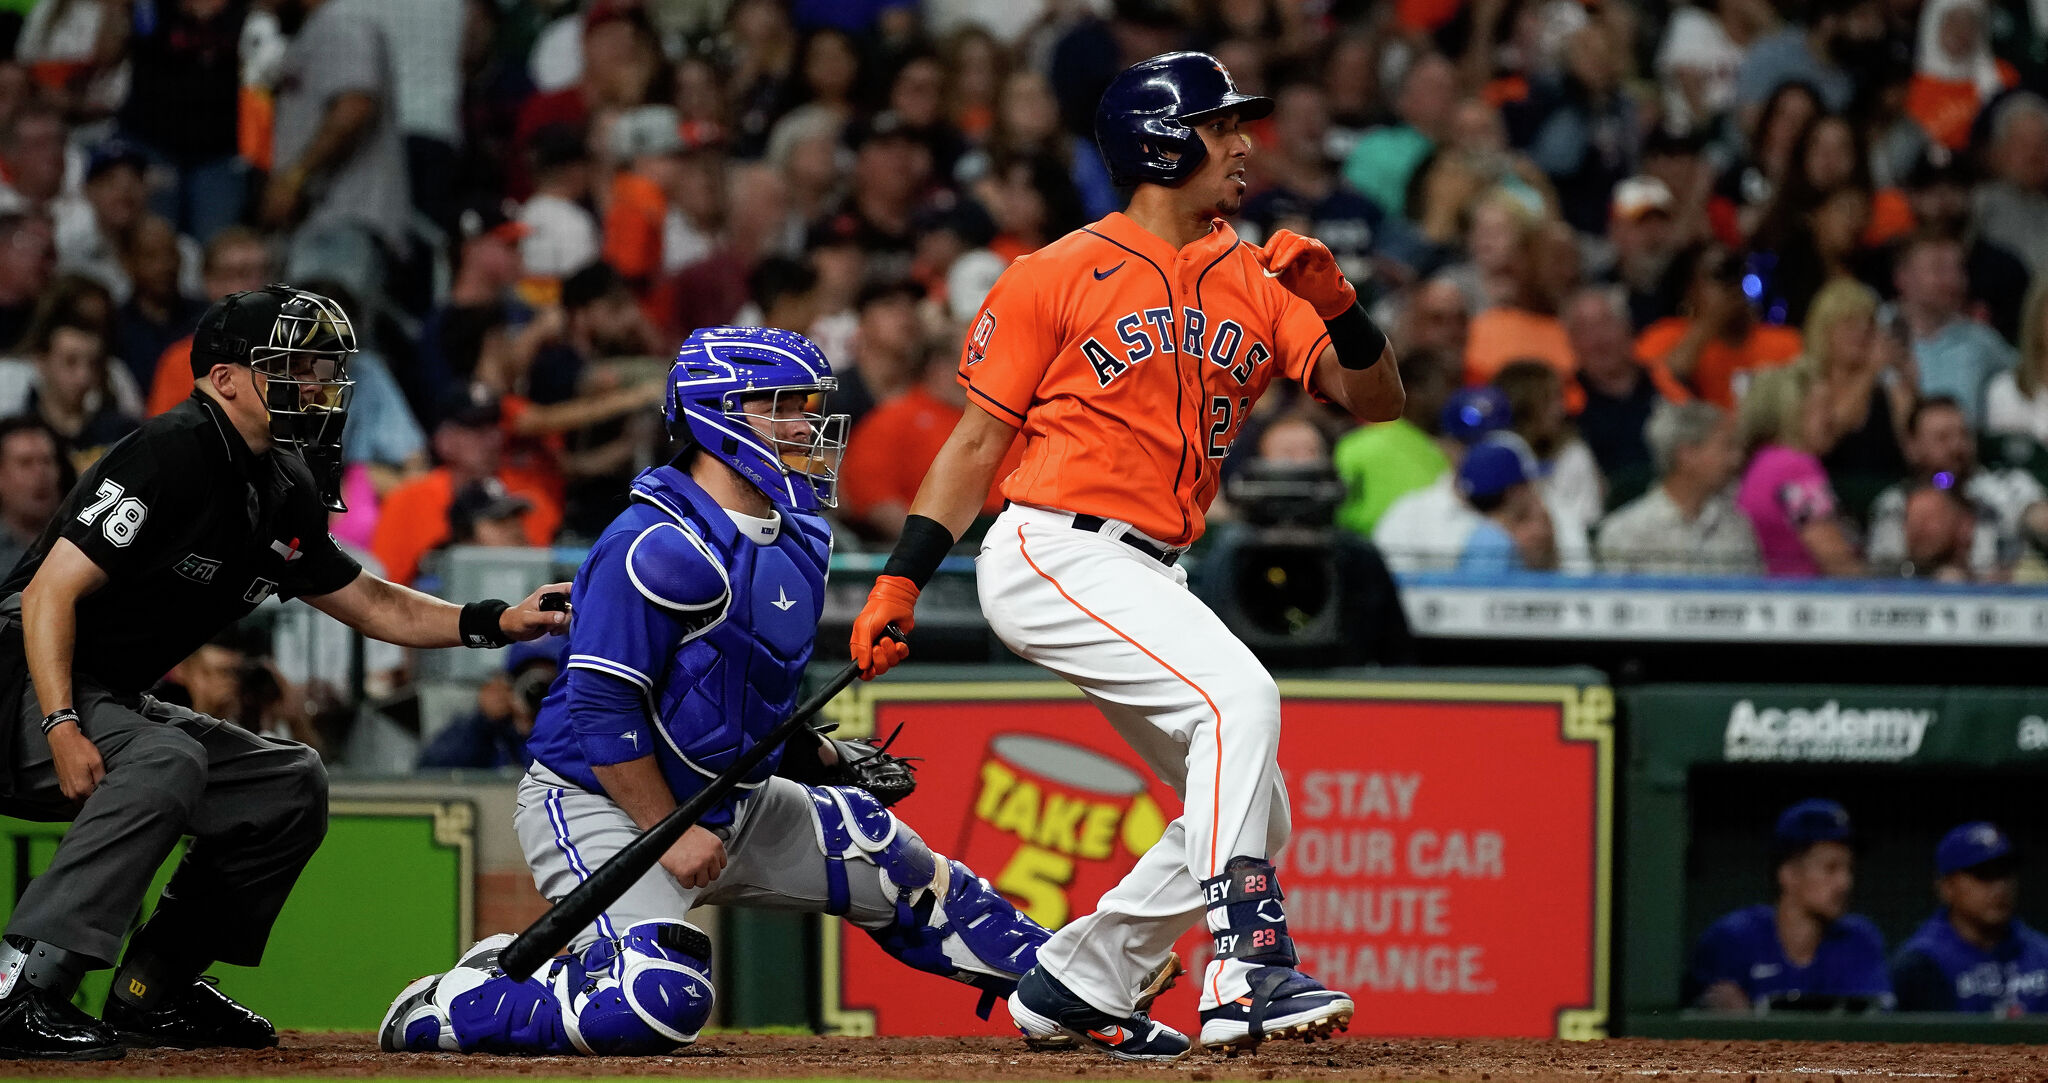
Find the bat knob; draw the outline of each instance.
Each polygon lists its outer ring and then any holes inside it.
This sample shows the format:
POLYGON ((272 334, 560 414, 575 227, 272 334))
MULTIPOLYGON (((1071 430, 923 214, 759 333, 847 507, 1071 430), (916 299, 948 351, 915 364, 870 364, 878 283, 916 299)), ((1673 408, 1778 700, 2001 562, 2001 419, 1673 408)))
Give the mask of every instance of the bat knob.
POLYGON ((569 594, 562 592, 550 592, 542 595, 538 602, 538 609, 544 612, 570 612, 569 594))

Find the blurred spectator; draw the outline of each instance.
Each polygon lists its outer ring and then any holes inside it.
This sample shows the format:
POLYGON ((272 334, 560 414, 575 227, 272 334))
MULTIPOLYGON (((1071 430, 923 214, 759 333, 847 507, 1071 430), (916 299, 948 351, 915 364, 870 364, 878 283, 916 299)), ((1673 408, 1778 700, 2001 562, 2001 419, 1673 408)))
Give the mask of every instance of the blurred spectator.
MULTIPOLYGON (((260 234, 242 226, 231 226, 217 234, 205 249, 201 274, 205 297, 211 302, 233 293, 259 290, 272 279, 269 251, 260 234)), ((150 381, 146 415, 152 417, 167 412, 194 392, 190 362, 192 336, 188 334, 164 348, 154 362, 154 371, 150 381)))
POLYGON ((1973 429, 1985 417, 1984 398, 1990 379, 2011 369, 2017 360, 2012 348, 1993 329, 1965 316, 1967 282, 1962 245, 1956 239, 1938 234, 1920 234, 1899 249, 1894 277, 1898 292, 1898 312, 1911 343, 1919 378, 1918 391, 1924 396, 1947 396, 1960 404, 1973 429))
POLYGON ((244 713, 243 677, 248 658, 243 649, 246 636, 232 626, 181 661, 166 676, 157 690, 166 700, 218 719, 240 719, 244 713))
POLYGON ((861 51, 851 37, 837 30, 827 29, 807 33, 799 48, 794 81, 787 88, 789 99, 782 104, 783 114, 767 134, 768 156, 779 157, 792 152, 794 144, 827 132, 836 137, 857 111, 856 95, 861 91, 861 51))
POLYGON ((386 41, 393 71, 401 75, 392 85, 395 96, 391 115, 402 138, 411 205, 444 232, 453 232, 457 215, 458 147, 461 140, 460 115, 463 74, 463 39, 467 18, 465 0, 342 0, 378 27, 386 41))
POLYGON ((558 673, 566 638, 546 637, 537 641, 516 644, 506 649, 501 672, 492 675, 478 688, 475 711, 444 726, 420 752, 417 764, 419 770, 524 768, 532 762, 524 747, 540 704, 558 673))
POLYGON ((906 129, 926 149, 932 174, 949 178, 965 149, 965 140, 945 112, 943 95, 947 78, 945 67, 938 55, 917 51, 902 58, 889 85, 884 106, 901 119, 906 129))
POLYGON ((90 214, 80 193, 72 188, 67 150, 68 132, 62 112, 48 105, 31 103, 14 116, 10 122, 0 128, 0 169, 4 169, 4 180, 0 180, 0 211, 44 214, 68 226, 72 219, 90 214))
POLYGON ((1709 403, 1696 402, 1683 404, 1659 403, 1650 418, 1646 434, 1660 480, 1645 493, 1608 516, 1598 530, 1596 545, 1602 570, 1637 574, 1754 575, 1762 569, 1756 538, 1748 519, 1737 509, 1727 490, 1743 464, 1732 415, 1709 403))
POLYGON ((1361 425, 1337 440, 1332 457, 1337 474, 1347 493, 1336 514, 1337 525, 1369 538, 1387 509, 1402 496, 1430 485, 1452 468, 1444 446, 1443 417, 1449 398, 1458 385, 1456 356, 1431 347, 1403 347, 1396 355, 1406 396, 1402 417, 1385 423, 1361 425))
POLYGON ((33 381, 19 384, 10 381, 6 393, 0 393, 0 416, 31 414, 45 423, 62 438, 62 450, 75 470, 84 470, 110 446, 138 426, 138 418, 121 407, 110 387, 105 333, 101 326, 67 313, 53 313, 32 332, 26 344, 34 359, 33 381))
POLYGON ((1595 21, 1578 29, 1566 40, 1564 66, 1554 77, 1532 81, 1530 108, 1543 117, 1531 138, 1530 156, 1557 187, 1560 212, 1567 223, 1580 230, 1596 233, 1607 224, 1610 196, 1619 182, 1639 166, 1640 130, 1638 103, 1622 83, 1622 46, 1604 25, 1595 21))
POLYGON ((845 142, 854 154, 849 190, 839 210, 853 220, 854 240, 866 257, 866 275, 870 281, 889 281, 909 275, 915 247, 910 221, 918 199, 932 175, 931 154, 896 113, 884 112, 849 126, 845 142))
POLYGON ((524 524, 526 515, 534 509, 534 502, 513 494, 496 477, 486 477, 467 484, 454 495, 447 512, 448 536, 443 545, 512 548, 528 545, 524 524))
POLYGON ((184 295, 181 288, 183 254, 177 232, 168 220, 151 214, 139 223, 121 260, 132 289, 115 314, 114 353, 128 368, 137 386, 149 386, 154 380, 158 359, 175 343, 192 335, 207 305, 184 295))
MULTIPOLYGON (((1852 509, 1862 509, 1874 494, 1905 471, 1900 439, 1915 398, 1918 382, 1911 349, 1892 328, 1878 329, 1876 295, 1862 284, 1844 281, 1830 285, 1817 296, 1805 326, 1802 357, 1793 364, 1762 373, 1754 380, 1741 408, 1746 429, 1751 411, 1793 418, 1792 400, 1803 398, 1808 386, 1817 386, 1830 408, 1824 449, 1810 443, 1806 449, 1823 458, 1827 472, 1852 509)), ((1784 432, 1795 432, 1798 426, 1787 423, 1784 432)))
POLYGON ((409 253, 410 192, 398 110, 398 83, 392 47, 374 20, 350 0, 277 0, 278 19, 292 39, 283 61, 276 104, 276 163, 262 197, 261 220, 267 228, 292 231, 285 273, 291 279, 319 277, 341 281, 359 299, 385 298, 387 263, 409 253))
POLYGON ((137 148, 118 141, 109 141, 94 148, 85 175, 84 195, 89 212, 60 222, 56 237, 59 269, 89 276, 105 286, 117 304, 125 301, 132 291, 132 282, 122 259, 135 243, 137 231, 150 216, 148 205, 149 192, 143 175, 147 160, 137 148))
POLYGON ((1746 108, 1742 123, 1744 156, 1724 170, 1716 183, 1712 219, 1718 240, 1734 248, 1753 231, 1796 164, 1795 148, 1802 133, 1823 110, 1818 93, 1811 83, 1796 79, 1783 83, 1769 93, 1759 109, 1746 108))
POLYGON ((62 452, 62 441, 58 434, 37 416, 19 415, 0 420, 0 563, 11 568, 44 530, 76 476, 62 452))
POLYGON ((1575 382, 1582 404, 1577 417, 1577 429, 1600 472, 1610 484, 1609 503, 1631 499, 1649 484, 1651 456, 1644 430, 1654 408, 1663 399, 1650 373, 1634 353, 1625 300, 1618 287, 1592 287, 1575 294, 1565 308, 1563 322, 1572 345, 1576 363, 1575 382))
POLYGON ((1392 105, 1398 123, 1374 128, 1359 139, 1345 163, 1343 173, 1352 186, 1392 215, 1411 216, 1408 198, 1410 179, 1435 148, 1449 139, 1452 117, 1458 98, 1457 67, 1440 55, 1429 53, 1411 61, 1401 79, 1392 105))
POLYGON ((992 160, 989 172, 972 187, 972 194, 993 219, 998 231, 986 246, 1006 264, 1084 225, 1080 204, 1060 165, 1048 156, 992 160))
POLYGON ((537 133, 532 141, 535 193, 519 208, 518 221, 527 231, 520 245, 520 255, 526 274, 558 282, 598 259, 602 251, 598 222, 585 205, 593 193, 593 166, 582 131, 556 125, 537 133))
MULTIPOLYGON (((151 209, 181 231, 204 243, 241 219, 248 199, 248 168, 238 155, 238 115, 241 91, 241 38, 251 0, 159 0, 144 11, 136 11, 128 32, 127 55, 131 84, 118 116, 120 134, 166 168, 151 171, 151 209)), ((153 362, 154 355, 141 359, 123 355, 132 364, 153 362)))
POLYGON ((1642 331, 1655 321, 1678 315, 1688 283, 1679 276, 1680 239, 1674 227, 1674 197, 1670 188, 1658 178, 1636 175, 1615 186, 1606 232, 1615 252, 1610 279, 1624 287, 1631 333, 1642 331))
POLYGON ((1540 361, 1561 378, 1570 377, 1575 369, 1571 346, 1563 326, 1556 314, 1565 297, 1578 285, 1579 260, 1575 235, 1566 224, 1552 220, 1532 223, 1520 233, 1512 264, 1513 294, 1506 302, 1478 313, 1470 323, 1464 378, 1468 386, 1488 382, 1509 362, 1524 359, 1540 361))
POLYGON ((1537 477, 1544 496, 1570 513, 1573 521, 1591 524, 1605 512, 1605 481, 1595 460, 1570 423, 1563 382, 1554 367, 1535 361, 1524 360, 1507 363, 1494 377, 1493 384, 1505 395, 1510 407, 1510 428, 1523 439, 1538 463, 1537 477))
POLYGON ((1448 357, 1456 367, 1455 377, 1462 382, 1462 371, 1468 343, 1469 319, 1465 292, 1449 277, 1437 276, 1415 285, 1405 292, 1405 300, 1400 306, 1398 320, 1388 322, 1394 327, 1398 354, 1414 350, 1434 350, 1448 357))
POLYGON ((958 181, 970 183, 986 172, 992 159, 1043 156, 1061 163, 1081 204, 1082 215, 1091 222, 1119 209, 1120 199, 1092 138, 1071 133, 1061 128, 1058 103, 1045 76, 1036 70, 1026 69, 1014 72, 1001 82, 992 124, 984 147, 963 156, 956 171, 958 181))
POLYGON ((851 425, 857 426, 871 410, 906 390, 916 382, 917 363, 922 352, 921 329, 916 303, 922 294, 910 281, 879 281, 863 288, 858 303, 859 321, 850 359, 834 359, 834 370, 839 383, 833 399, 834 412, 848 413, 851 425))
POLYGON ((1689 283, 1682 315, 1658 321, 1645 330, 1636 342, 1636 354, 1654 367, 1667 396, 1676 398, 1680 387, 1723 409, 1732 409, 1746 388, 1752 370, 1790 363, 1800 355, 1802 341, 1797 330, 1760 323, 1742 288, 1743 268, 1740 258, 1717 246, 1701 246, 1679 261, 1680 273, 1689 283))
POLYGON ((0 350, 12 349, 25 335, 38 302, 54 275, 56 263, 53 233, 48 219, 36 213, 0 212, 0 350))
POLYGON ((442 420, 433 437, 433 448, 439 466, 389 492, 373 536, 371 550, 385 566, 392 581, 409 585, 417 575, 421 558, 442 544, 450 533, 449 514, 456 494, 473 482, 496 477, 509 490, 534 505, 523 520, 529 545, 549 545, 561 520, 560 505, 521 478, 503 475, 503 412, 497 398, 461 393, 443 408, 442 420))
MULTIPOLYGON (((1471 452, 1455 447, 1454 466, 1430 485, 1400 497, 1382 515, 1372 538, 1392 569, 1403 572, 1441 570, 1456 567, 1466 541, 1480 516, 1456 490, 1457 469, 1471 452)), ((1493 388, 1462 391, 1454 395, 1445 410, 1445 431, 1470 448, 1488 442, 1512 448, 1523 460, 1522 472, 1531 478, 1540 476, 1540 468, 1524 440, 1503 428, 1508 419, 1505 399, 1493 388)), ((1594 569, 1585 522, 1541 491, 1559 569, 1569 574, 1584 574, 1594 569)))
POLYGON ((561 402, 576 397, 591 366, 608 359, 657 356, 664 352, 659 337, 621 278, 607 263, 597 262, 575 273, 563 283, 561 305, 563 316, 560 336, 540 346, 527 373, 526 395, 539 404, 561 402))
POLYGON ((1371 258, 1377 250, 1407 268, 1422 262, 1417 240, 1408 238, 1405 223, 1343 184, 1328 154, 1329 112, 1326 92, 1317 83, 1293 82, 1278 89, 1272 121, 1273 142, 1251 160, 1260 188, 1244 203, 1237 227, 1241 236, 1255 244, 1282 227, 1316 237, 1331 249, 1347 277, 1357 284, 1371 284, 1379 279, 1371 258))
MULTIPOLYGON (((1464 258, 1440 273, 1442 277, 1457 284, 1464 291, 1467 311, 1474 314, 1514 303, 1522 284, 1522 256, 1527 234, 1537 226, 1538 216, 1522 200, 1498 191, 1470 207, 1469 227, 1461 233, 1455 228, 1439 234, 1434 224, 1441 215, 1432 204, 1422 220, 1422 228, 1433 242, 1456 246, 1464 258)), ((1454 208, 1441 216, 1454 225, 1465 218, 1463 208, 1454 208)))
POLYGON ((1046 56, 1045 69, 1059 98, 1064 125, 1073 132, 1091 132, 1093 113, 1104 91, 1118 71, 1145 58, 1185 47, 1187 31, 1180 5, 1170 0, 1112 0, 1106 5, 1095 1, 1075 13, 1081 17, 1060 20, 1066 25, 1046 56), (1095 17, 1107 6, 1107 18, 1095 17))
POLYGON ((1808 6, 1805 24, 1793 23, 1755 42, 1745 53, 1737 75, 1736 96, 1740 109, 1757 110, 1778 87, 1794 79, 1810 82, 1824 107, 1835 112, 1849 108, 1855 90, 1854 73, 1871 70, 1884 54, 1884 13, 1878 0, 1817 0, 1808 6))
MULTIPOLYGON (((1979 468, 1975 435, 1960 404, 1950 396, 1932 396, 1917 403, 1909 417, 1905 452, 1910 471, 1905 481, 1893 485, 1880 494, 1871 506, 1868 552, 1872 567, 1884 573, 1921 566, 1913 557, 1910 497, 1923 486, 1953 493, 1960 512, 1972 518, 1957 560, 1973 579, 1995 580, 2010 579, 2030 545, 2048 544, 2048 491, 2027 471, 2016 468, 1985 470, 1979 468)), ((1929 517, 1944 513, 1937 507, 1924 511, 1929 517)))
POLYGON ((516 182, 521 168, 531 165, 531 160, 518 160, 519 153, 537 154, 533 147, 516 143, 521 107, 535 92, 522 54, 511 47, 519 30, 496 0, 465 0, 460 46, 462 79, 459 104, 459 155, 455 193, 459 205, 509 197, 523 190, 516 182))
POLYGON ((1997 1018, 2011 1018, 2048 1011, 2048 937, 2017 919, 2019 858, 2011 841, 1995 824, 1980 821, 1960 825, 1947 833, 1936 847, 1934 888, 1941 907, 1902 945, 1891 961, 1890 977, 1900 1011, 1965 1012, 1997 1018))
POLYGON ((613 121, 609 130, 610 151, 619 168, 610 181, 602 230, 605 258, 632 290, 651 320, 659 324, 665 316, 654 288, 672 261, 702 256, 709 240, 680 220, 673 237, 670 233, 671 212, 681 213, 671 202, 684 184, 686 146, 675 109, 666 105, 645 105, 626 110, 613 121), (671 255, 668 250, 672 239, 685 249, 671 255))
POLYGON ((1820 459, 1834 448, 1838 436, 1827 382, 1806 367, 1792 367, 1768 396, 1760 391, 1745 401, 1741 422, 1744 447, 1750 450, 1749 462, 1735 501, 1753 527, 1766 573, 1779 577, 1860 576, 1865 568, 1841 516, 1835 493, 1820 459))
POLYGON ((1985 0, 1928 0, 1920 9, 1915 68, 1905 104, 1910 114, 1935 141, 1952 150, 1963 150, 1980 107, 2017 82, 2017 71, 1992 55, 1985 0))
POLYGON ((2005 96, 1993 109, 1989 130, 1990 142, 1985 154, 1992 178, 1976 192, 1977 225, 1983 234, 2011 245, 2037 276, 2048 273, 2048 101, 2030 90, 2005 96))
POLYGON ((1456 491, 1476 517, 1458 552, 1456 568, 1460 572, 1495 573, 1514 571, 1553 571, 1559 562, 1553 526, 1541 498, 1531 460, 1516 447, 1503 443, 1483 442, 1473 448, 1456 470, 1456 491))
POLYGON ((1656 76, 1662 87, 1661 103, 1664 127, 1674 132, 1709 130, 1736 104, 1737 75, 1746 48, 1777 27, 1780 16, 1766 0, 1723 0, 1719 3, 1674 8, 1669 15, 1655 59, 1656 76))
POLYGON ((568 51, 571 66, 563 83, 553 83, 552 74, 539 71, 550 40, 546 34, 534 49, 536 83, 541 91, 526 99, 520 111, 511 155, 513 198, 530 194, 530 180, 524 171, 535 133, 555 124, 579 129, 596 127, 598 119, 657 102, 665 95, 667 71, 657 34, 641 7, 605 2, 580 13, 570 13, 556 24, 574 47, 568 51))
POLYGON ((1779 816, 1774 830, 1775 903, 1745 907, 1720 918, 1702 935, 1687 972, 1682 999, 1687 1005, 1728 1012, 1764 1011, 1776 1006, 1821 1009, 1831 1006, 1889 1008, 1892 1000, 1882 935, 1868 918, 1846 912, 1854 884, 1855 840, 1847 811, 1836 802, 1812 798, 1792 805, 1779 816))
POLYGON ((1961 495, 1950 489, 1927 485, 1916 488, 1904 497, 1901 515, 1903 554, 1897 569, 1901 575, 1944 582, 1970 582, 1978 579, 1971 566, 1972 548, 1978 525, 1975 509, 1961 495))
MULTIPOLYGON (((1921 231, 1955 239, 1964 245, 1967 295, 1972 306, 1982 305, 1983 316, 2007 341, 2017 341, 2023 300, 2027 291, 2030 271, 2001 239, 1990 238, 1974 223, 1971 196, 1973 176, 1963 157, 1938 148, 1921 157, 1905 176, 1902 189, 1921 231)), ((1888 266, 1896 264, 1896 250, 1912 239, 1910 235, 1893 243, 1893 256, 1883 261, 1888 266)), ((1891 282, 1879 282, 1880 289, 1896 288, 1891 282)))
POLYGON ((729 178, 730 197, 723 224, 710 252, 679 270, 670 282, 673 311, 667 318, 668 326, 679 331, 730 324, 748 301, 748 277, 758 261, 780 244, 792 223, 785 186, 778 172, 761 164, 733 166, 729 178))
POLYGON ((1991 434, 2015 434, 2029 437, 2038 443, 2048 444, 2048 276, 2044 276, 2027 295, 2018 340, 2019 347, 2014 368, 1993 378, 1986 391, 1984 429, 1991 434))
MULTIPOLYGON (((967 394, 955 375, 956 351, 949 342, 928 350, 916 383, 871 410, 852 429, 840 472, 841 518, 857 534, 880 545, 893 544, 927 470, 964 412, 967 394)), ((1012 443, 980 512, 992 516, 1002 509, 1001 484, 1017 466, 1022 454, 1022 441, 1012 443)), ((833 412, 842 412, 836 393, 826 402, 833 412)))

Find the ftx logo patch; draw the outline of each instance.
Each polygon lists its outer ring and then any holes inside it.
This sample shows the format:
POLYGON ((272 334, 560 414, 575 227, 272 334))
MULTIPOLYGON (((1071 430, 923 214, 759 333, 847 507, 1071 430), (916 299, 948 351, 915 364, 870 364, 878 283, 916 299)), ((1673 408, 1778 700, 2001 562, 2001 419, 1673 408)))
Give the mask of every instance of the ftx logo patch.
POLYGON ((175 571, 182 576, 200 584, 211 584, 220 568, 220 561, 203 557, 196 553, 191 553, 175 567, 175 571))

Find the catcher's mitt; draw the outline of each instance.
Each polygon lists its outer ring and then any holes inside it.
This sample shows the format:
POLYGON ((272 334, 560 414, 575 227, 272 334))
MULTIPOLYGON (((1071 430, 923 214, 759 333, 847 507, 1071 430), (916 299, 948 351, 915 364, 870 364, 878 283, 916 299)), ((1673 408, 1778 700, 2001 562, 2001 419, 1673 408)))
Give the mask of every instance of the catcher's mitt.
POLYGON ((900 724, 887 740, 878 742, 872 738, 855 741, 836 740, 814 730, 809 737, 819 745, 802 749, 806 736, 798 734, 785 754, 780 773, 796 781, 811 785, 854 786, 868 791, 886 808, 909 796, 916 787, 914 759, 891 755, 888 750, 901 732, 900 724), (818 746, 830 744, 836 750, 838 763, 824 765, 817 756, 818 746))

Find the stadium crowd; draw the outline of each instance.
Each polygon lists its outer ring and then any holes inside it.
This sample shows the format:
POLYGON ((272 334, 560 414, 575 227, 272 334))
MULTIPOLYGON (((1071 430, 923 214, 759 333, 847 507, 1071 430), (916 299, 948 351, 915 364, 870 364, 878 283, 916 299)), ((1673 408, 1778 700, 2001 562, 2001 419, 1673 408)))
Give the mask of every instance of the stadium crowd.
POLYGON ((0 0, 0 168, 0 418, 0 545, 18 551, 46 519, 73 470, 189 391, 190 330, 208 300, 280 278, 342 299, 361 333, 339 538, 401 582, 419 581, 441 546, 575 544, 617 512, 630 474, 665 455, 657 415, 664 359, 694 327, 759 322, 806 332, 842 370, 834 409, 854 415, 838 514, 847 547, 886 545, 964 399, 952 375, 966 319, 1008 262, 1120 206, 1089 133, 1099 91, 1123 65, 1172 48, 1206 48, 1279 108, 1258 124, 1241 235, 1254 242, 1282 226, 1324 239, 1391 333, 1410 393, 1405 419, 1355 430, 1304 396, 1269 395, 1226 471, 1257 457, 1269 431, 1328 459, 1347 490, 1337 523, 1376 543, 1391 567, 2013 579, 2048 577, 2048 287, 2048 131, 2048 4, 2040 0, 1717 0, 693 0, 0 0))

